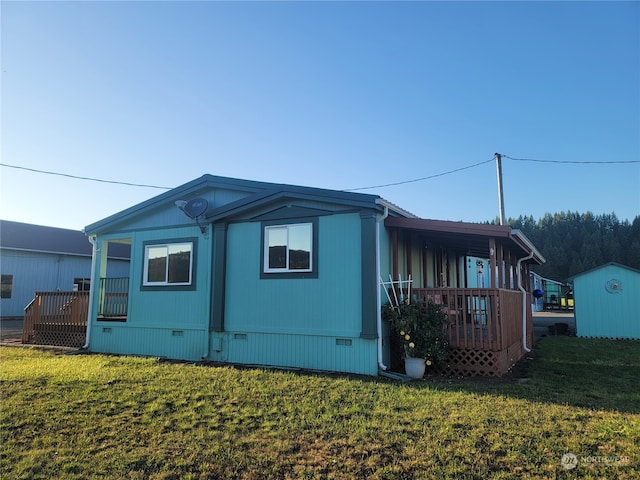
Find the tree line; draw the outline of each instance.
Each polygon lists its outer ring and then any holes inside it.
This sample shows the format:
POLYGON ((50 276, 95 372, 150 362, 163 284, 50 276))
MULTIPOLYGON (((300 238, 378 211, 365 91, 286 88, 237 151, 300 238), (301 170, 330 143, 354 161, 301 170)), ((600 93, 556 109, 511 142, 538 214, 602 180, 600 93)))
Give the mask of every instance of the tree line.
POLYGON ((548 213, 537 221, 531 216, 521 216, 515 219, 511 218, 506 221, 511 227, 519 229, 530 239, 547 261, 544 265, 532 267, 533 271, 546 278, 564 282, 572 276, 609 262, 616 262, 640 270, 640 216, 636 216, 632 222, 619 220, 615 213, 596 215, 590 212, 584 213, 562 211, 554 214, 548 213))

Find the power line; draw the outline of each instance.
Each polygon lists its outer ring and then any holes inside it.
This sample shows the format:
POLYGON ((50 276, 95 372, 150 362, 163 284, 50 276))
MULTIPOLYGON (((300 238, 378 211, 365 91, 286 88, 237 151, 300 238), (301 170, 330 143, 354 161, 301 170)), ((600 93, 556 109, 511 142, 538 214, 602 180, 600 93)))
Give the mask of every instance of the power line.
POLYGON ((173 187, 168 187, 144 184, 140 184, 127 182, 107 180, 89 177, 78 176, 69 174, 48 171, 25 167, 1 163, 0 166, 44 174, 59 176, 81 180, 93 181, 102 183, 115 184, 130 186, 150 188, 168 190, 169 190, 173 187))
POLYGON ((522 161, 544 163, 571 164, 633 164, 640 163, 640 160, 622 161, 578 161, 556 160, 530 159, 532 158, 516 158, 509 156, 503 153, 501 157, 516 161, 522 161))
MULTIPOLYGON (((104 183, 138 187, 169 190, 174 187, 169 187, 153 185, 101 179, 97 178, 80 176, 69 174, 42 170, 3 163, 0 163, 0 166, 43 174, 66 177, 74 179, 104 183)), ((356 191, 395 186, 418 182, 440 177, 476 167, 488 163, 493 162, 494 158, 448 171, 424 177, 389 183, 343 190, 345 191, 356 191)), ((544 163, 567 164, 639 164, 640 160, 622 161, 582 161, 552 160, 512 157, 503 153, 501 157, 515 161, 544 163)))
POLYGON ((494 158, 467 166, 452 170, 428 176, 414 179, 408 180, 385 184, 349 189, 344 190, 347 191, 352 191, 365 190, 377 188, 381 188, 400 185, 422 181, 439 177, 447 175, 468 169, 488 163, 494 161, 494 158))

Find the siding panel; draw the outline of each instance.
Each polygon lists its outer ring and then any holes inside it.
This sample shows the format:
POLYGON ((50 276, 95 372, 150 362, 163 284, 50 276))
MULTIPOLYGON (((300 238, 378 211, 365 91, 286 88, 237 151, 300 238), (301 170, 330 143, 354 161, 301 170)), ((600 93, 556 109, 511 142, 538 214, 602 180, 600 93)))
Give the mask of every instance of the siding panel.
POLYGON ((218 359, 236 363, 276 365, 370 374, 377 374, 376 340, 359 339, 362 322, 361 291, 360 214, 337 214, 318 218, 318 279, 260 279, 261 224, 254 221, 229 225, 228 236, 225 317, 224 351, 215 355, 218 359), (344 339, 352 345, 336 345, 336 338, 344 339))
POLYGON ((360 334, 361 318, 360 290, 361 292, 359 218, 357 214, 327 216, 319 218, 318 264, 319 274, 316 279, 260 279, 260 223, 246 223, 230 225, 228 234, 225 329, 237 331, 328 334, 355 336, 360 334))
POLYGON ((630 338, 640 339, 640 272, 614 265, 606 265, 601 268, 576 276, 574 280, 574 298, 577 335, 585 337, 630 338), (611 293, 607 291, 606 284, 613 279, 618 280, 622 287, 617 293, 611 293))
POLYGON ((211 247, 210 233, 206 236, 202 235, 197 226, 185 228, 144 232, 139 232, 135 235, 131 253, 132 271, 130 282, 130 292, 128 325, 137 326, 175 328, 187 327, 191 328, 208 326, 209 318, 211 247), (143 242, 147 241, 186 238, 197 237, 197 246, 195 270, 196 289, 189 291, 173 291, 169 289, 141 290, 144 262, 144 251, 143 242))
POLYGON ((377 375, 376 350, 376 341, 357 338, 302 335, 230 332, 213 335, 210 358, 216 361, 243 364, 250 364, 345 372, 369 375, 377 375), (216 352, 216 344, 221 340, 223 346, 221 351, 216 352), (337 345, 337 339, 346 344, 337 345))
POLYGON ((194 361, 199 361, 206 350, 206 332, 201 329, 177 329, 139 327, 128 325, 116 324, 112 322, 100 322, 92 326, 90 351, 97 352, 131 355, 153 356, 194 361))

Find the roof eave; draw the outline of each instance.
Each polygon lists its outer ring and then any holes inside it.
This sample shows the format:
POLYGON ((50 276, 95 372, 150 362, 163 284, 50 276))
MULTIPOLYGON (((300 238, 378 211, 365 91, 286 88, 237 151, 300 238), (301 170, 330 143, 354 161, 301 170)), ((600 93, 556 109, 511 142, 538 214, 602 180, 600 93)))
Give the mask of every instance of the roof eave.
POLYGON ((511 234, 514 239, 516 243, 520 243, 523 249, 533 255, 533 259, 540 265, 546 262, 546 260, 543 256, 521 230, 517 229, 511 229, 511 234))
POLYGON ((283 186, 283 188, 257 193, 253 195, 222 206, 214 210, 207 215, 206 220, 213 223, 242 214, 242 213, 280 200, 289 199, 307 200, 351 206, 357 208, 376 208, 378 197, 374 195, 355 194, 346 192, 318 189, 307 187, 283 186))

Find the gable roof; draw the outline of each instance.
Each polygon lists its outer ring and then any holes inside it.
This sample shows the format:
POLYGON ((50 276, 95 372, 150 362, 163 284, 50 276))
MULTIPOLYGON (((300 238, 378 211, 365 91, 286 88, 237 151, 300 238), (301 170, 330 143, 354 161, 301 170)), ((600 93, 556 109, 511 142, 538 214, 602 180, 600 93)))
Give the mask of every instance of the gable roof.
MULTIPOLYGON (((2 220, 0 220, 0 248, 29 252, 59 254, 92 257, 92 246, 85 234, 81 231, 2 220)), ((109 256, 113 258, 130 259, 130 249, 129 245, 114 244, 109 256)))
POLYGON ((245 198, 218 207, 208 212, 206 218, 208 222, 212 222, 235 215, 246 210, 284 198, 291 198, 313 200, 344 205, 351 205, 357 208, 378 208, 378 205, 387 207, 398 215, 414 217, 413 215, 375 195, 294 185, 273 183, 224 177, 206 174, 196 179, 85 227, 84 231, 91 234, 105 231, 115 224, 132 218, 158 206, 169 203, 182 198, 200 194, 204 191, 217 188, 236 190, 248 193, 245 198))
POLYGON ((609 266, 614 266, 634 272, 640 274, 640 270, 615 262, 609 262, 598 266, 571 276, 568 280, 571 281, 578 277, 582 276, 609 266))

